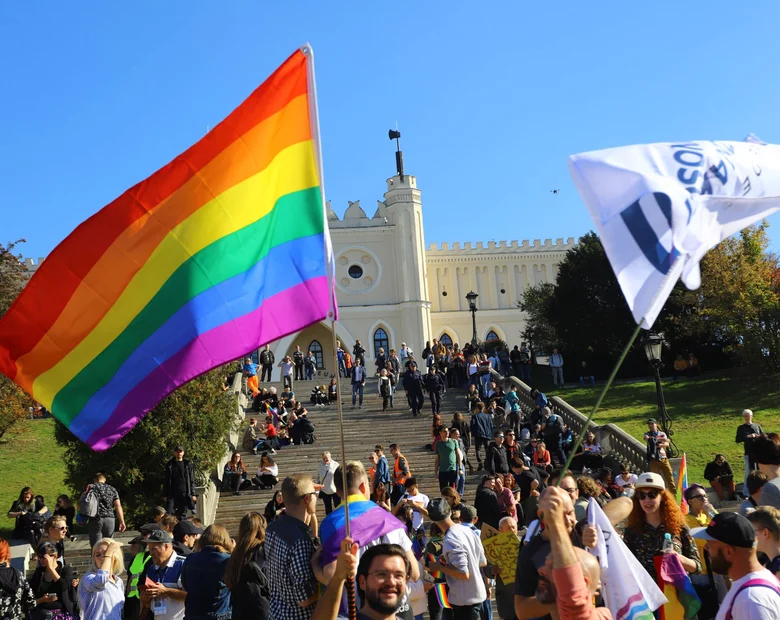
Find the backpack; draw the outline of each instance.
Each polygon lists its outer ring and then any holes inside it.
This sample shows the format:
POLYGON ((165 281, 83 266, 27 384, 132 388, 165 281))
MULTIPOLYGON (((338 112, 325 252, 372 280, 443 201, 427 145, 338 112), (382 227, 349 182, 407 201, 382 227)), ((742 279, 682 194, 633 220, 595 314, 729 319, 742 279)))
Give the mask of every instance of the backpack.
POLYGON ((88 485, 86 489, 79 498, 78 503, 78 512, 82 517, 89 518, 96 517, 98 513, 98 506, 99 502, 97 493, 93 489, 93 485, 88 485))

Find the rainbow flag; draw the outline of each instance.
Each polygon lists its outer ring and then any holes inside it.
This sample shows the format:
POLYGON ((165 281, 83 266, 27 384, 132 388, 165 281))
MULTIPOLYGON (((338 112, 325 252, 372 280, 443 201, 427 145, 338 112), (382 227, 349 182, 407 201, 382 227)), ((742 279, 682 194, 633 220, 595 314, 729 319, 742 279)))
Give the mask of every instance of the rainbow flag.
POLYGON ((676 491, 676 498, 683 514, 688 514, 689 510, 688 504, 684 497, 684 492, 688 487, 686 454, 682 453, 677 482, 676 491))
POLYGON ((447 585, 444 583, 438 583, 433 585, 433 591, 435 592, 436 598, 441 608, 451 609, 451 605, 448 600, 447 585))
MULTIPOLYGON (((428 565, 432 563, 436 563, 438 558, 431 553, 427 553, 426 556, 428 565)), ((439 579, 443 577, 443 573, 440 571, 433 571, 429 570, 430 575, 436 579, 439 579)))
POLYGON ((660 608, 660 620, 690 620, 696 616, 701 606, 701 602, 689 577, 676 554, 666 554, 654 557, 658 584, 668 601, 660 608))
MULTIPOLYGON (((399 529, 405 530, 404 523, 372 501, 366 499, 361 495, 351 495, 348 499, 349 504, 350 536, 361 547, 392 531, 399 529)), ((322 565, 325 566, 336 559, 340 551, 340 543, 346 536, 346 522, 343 502, 339 507, 335 509, 323 520, 319 530, 322 546, 322 565)))
POLYGON ((274 340, 336 314, 332 275, 333 258, 324 210, 312 51, 307 45, 296 52, 223 121, 197 143, 81 224, 50 254, 0 322, 0 372, 16 382, 94 450, 103 450, 114 444, 166 395, 199 375, 274 340))

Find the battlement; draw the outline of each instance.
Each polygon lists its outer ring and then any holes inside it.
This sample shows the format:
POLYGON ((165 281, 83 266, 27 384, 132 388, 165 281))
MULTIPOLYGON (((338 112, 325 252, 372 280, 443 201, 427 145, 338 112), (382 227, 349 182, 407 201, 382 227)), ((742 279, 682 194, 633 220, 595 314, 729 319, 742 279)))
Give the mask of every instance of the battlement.
POLYGON ((33 258, 23 258, 23 262, 25 266, 28 271, 35 271, 41 264, 44 261, 45 257, 39 257, 37 260, 37 264, 33 258))
POLYGON ((452 243, 444 242, 440 244, 434 243, 429 244, 428 251, 433 253, 468 252, 476 252, 499 253, 508 251, 521 252, 532 252, 551 251, 564 252, 574 247, 576 243, 575 238, 571 237, 567 239, 557 238, 554 243, 552 239, 545 239, 543 243, 539 238, 532 241, 527 240, 497 241, 490 241, 486 244, 481 241, 475 243, 469 242, 456 242, 452 243))

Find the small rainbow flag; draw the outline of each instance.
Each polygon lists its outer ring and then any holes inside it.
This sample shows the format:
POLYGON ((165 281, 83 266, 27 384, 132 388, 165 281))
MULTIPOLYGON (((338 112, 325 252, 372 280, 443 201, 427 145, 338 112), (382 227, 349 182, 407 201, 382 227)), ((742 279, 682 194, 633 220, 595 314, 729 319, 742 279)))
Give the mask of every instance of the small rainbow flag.
POLYGON ((676 554, 666 554, 654 557, 654 564, 656 568, 658 586, 663 592, 668 601, 659 609, 660 620, 690 620, 696 616, 701 606, 701 602, 689 577, 676 554))
POLYGON ((686 454, 682 452, 682 455, 679 469, 676 490, 676 498, 683 514, 688 514, 689 510, 688 504, 684 497, 684 492, 688 487, 686 454))
MULTIPOLYGON (((443 577, 443 573, 440 571, 429 571, 430 575, 435 578, 439 579, 443 577)), ((435 556, 431 553, 426 554, 428 564, 435 563, 437 560, 435 556)))
POLYGON ((438 583, 433 585, 433 591, 435 592, 436 598, 441 608, 452 609, 451 605, 448 599, 447 585, 444 583, 438 583))
POLYGON ((307 45, 294 53, 230 115, 193 146, 81 224, 50 254, 0 322, 0 372, 18 384, 94 450, 103 450, 114 444, 165 396, 195 377, 267 343, 336 314, 332 276, 333 257, 324 209, 312 48, 307 45))

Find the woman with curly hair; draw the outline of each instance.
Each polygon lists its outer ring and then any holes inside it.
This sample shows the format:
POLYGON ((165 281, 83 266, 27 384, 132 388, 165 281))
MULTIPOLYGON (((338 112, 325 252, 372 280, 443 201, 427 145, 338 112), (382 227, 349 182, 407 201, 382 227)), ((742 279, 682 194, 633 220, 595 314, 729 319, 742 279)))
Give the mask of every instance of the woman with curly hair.
POLYGON ((685 523, 684 517, 673 496, 665 487, 663 479, 660 475, 648 472, 640 475, 637 480, 632 511, 629 516, 624 534, 624 542, 656 582, 657 578, 653 557, 661 553, 666 533, 670 534, 674 547, 684 569, 691 574, 698 573, 702 566, 698 550, 685 523))

